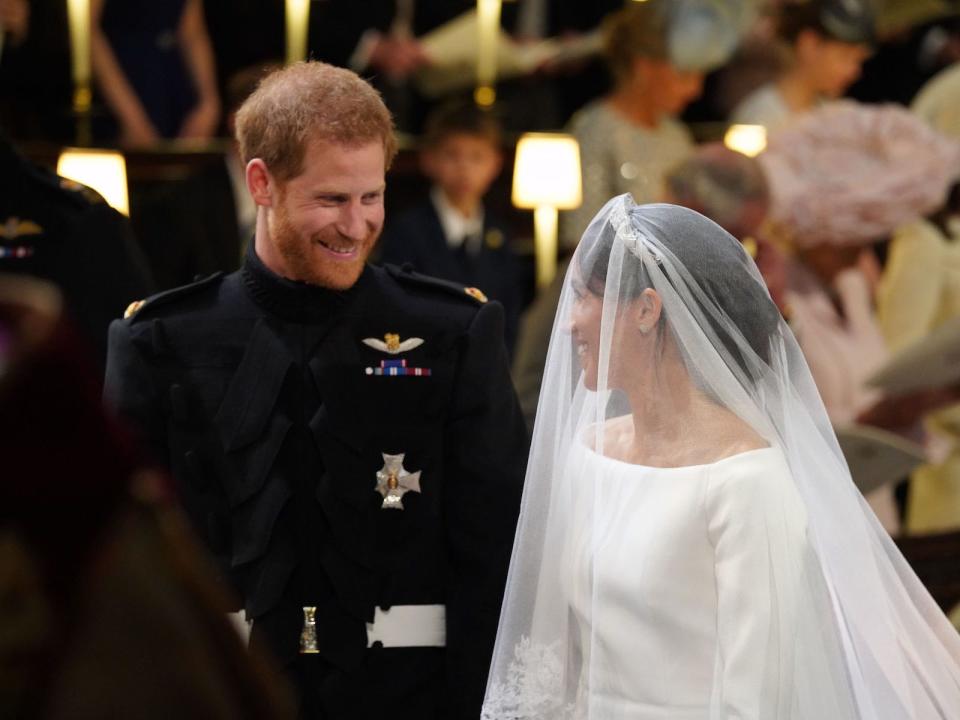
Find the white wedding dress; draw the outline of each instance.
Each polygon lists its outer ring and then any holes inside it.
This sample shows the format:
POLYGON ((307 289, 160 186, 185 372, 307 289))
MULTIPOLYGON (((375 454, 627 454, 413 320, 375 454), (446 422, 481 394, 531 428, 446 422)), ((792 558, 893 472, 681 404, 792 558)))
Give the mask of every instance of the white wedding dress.
POLYGON ((567 271, 550 345, 526 477, 523 501, 482 714, 483 720, 957 720, 960 716, 960 637, 920 583, 855 486, 802 353, 742 245, 715 224, 692 211, 668 205, 636 206, 628 196, 611 199, 586 230, 567 271), (686 465, 685 457, 724 459, 685 467, 652 467, 621 462, 615 449, 653 450, 665 465, 686 465), (769 447, 731 455, 746 442, 769 447))
POLYGON ((571 499, 570 538, 564 550, 564 589, 583 648, 579 665, 589 677, 581 677, 580 704, 589 701, 590 707, 578 708, 574 716, 631 720, 702 720, 708 715, 717 661, 724 663, 720 681, 721 704, 732 718, 759 718, 757 687, 765 686, 763 674, 777 671, 778 663, 767 657, 769 624, 776 593, 768 569, 772 561, 771 540, 788 532, 798 540, 789 547, 804 547, 805 513, 781 452, 772 448, 749 451, 709 464, 674 468, 656 468, 615 461, 580 446, 573 450, 567 480, 571 499), (770 523, 780 524, 771 534, 770 523))

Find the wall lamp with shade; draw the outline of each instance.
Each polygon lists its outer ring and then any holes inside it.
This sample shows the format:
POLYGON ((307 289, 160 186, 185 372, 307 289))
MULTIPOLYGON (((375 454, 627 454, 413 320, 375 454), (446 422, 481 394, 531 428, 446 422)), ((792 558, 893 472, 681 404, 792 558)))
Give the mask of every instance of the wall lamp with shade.
POLYGON ((67 148, 60 154, 57 167, 57 174, 85 185, 95 190, 102 195, 108 204, 125 215, 129 215, 129 206, 125 160, 123 155, 119 152, 86 148, 67 148))
POLYGON ((537 287, 542 289, 551 283, 556 273, 557 251, 558 211, 578 208, 582 201, 582 191, 579 144, 571 135, 547 133, 528 133, 521 136, 517 146, 512 191, 512 202, 517 208, 534 209, 536 268, 537 287))
POLYGON ((73 109, 77 122, 77 142, 81 147, 67 148, 62 151, 58 159, 57 174, 88 186, 99 192, 110 205, 125 215, 129 215, 129 206, 125 158, 120 152, 89 148, 92 139, 91 128, 92 72, 91 39, 91 12, 89 0, 67 0, 67 9, 70 41, 72 76, 74 87, 73 109))
POLYGON ((765 150, 767 143, 767 132, 765 127, 760 125, 734 124, 729 127, 724 136, 724 145, 729 149, 750 157, 755 157, 765 150))

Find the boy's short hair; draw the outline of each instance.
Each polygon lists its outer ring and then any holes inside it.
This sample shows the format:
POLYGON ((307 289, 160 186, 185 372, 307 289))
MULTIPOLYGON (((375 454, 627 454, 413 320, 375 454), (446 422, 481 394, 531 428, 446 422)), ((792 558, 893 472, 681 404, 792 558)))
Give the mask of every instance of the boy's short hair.
POLYGON ((789 0, 780 7, 777 22, 777 31, 779 36, 789 44, 795 43, 799 35, 805 31, 812 31, 825 38, 846 43, 868 45, 874 44, 876 33, 876 19, 869 0, 789 0))
POLYGON ((450 136, 460 134, 481 137, 499 150, 502 145, 502 128, 500 122, 491 111, 479 108, 475 103, 465 101, 448 103, 437 108, 428 116, 422 141, 422 148, 429 149, 436 147, 450 136))

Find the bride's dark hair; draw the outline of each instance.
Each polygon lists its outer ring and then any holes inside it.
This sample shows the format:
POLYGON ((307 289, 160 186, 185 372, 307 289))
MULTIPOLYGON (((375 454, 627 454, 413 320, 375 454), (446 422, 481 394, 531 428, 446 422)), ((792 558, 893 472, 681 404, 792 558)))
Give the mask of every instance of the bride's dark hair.
MULTIPOLYGON (((712 331, 748 377, 756 376, 756 369, 751 370, 729 328, 735 328, 758 357, 769 364, 770 339, 776 333, 781 316, 766 288, 749 269, 749 259, 739 242, 717 224, 696 212, 678 205, 643 206, 643 221, 657 226, 666 248, 686 270, 713 307, 706 307, 704 301, 695 294, 700 316, 706 319, 712 331), (667 223, 676 224, 677 220, 682 220, 683 232, 667 231, 667 223)), ((617 230, 608 222, 597 232, 587 231, 577 251, 577 267, 587 289, 598 297, 604 295, 611 255, 617 230)), ((621 298, 627 300, 637 297, 653 284, 639 257, 629 251, 623 253, 624 265, 620 289, 621 298)), ((677 287, 678 279, 665 267, 664 274, 672 286, 677 287)), ((636 230, 642 234, 643 228, 635 225, 636 230)))

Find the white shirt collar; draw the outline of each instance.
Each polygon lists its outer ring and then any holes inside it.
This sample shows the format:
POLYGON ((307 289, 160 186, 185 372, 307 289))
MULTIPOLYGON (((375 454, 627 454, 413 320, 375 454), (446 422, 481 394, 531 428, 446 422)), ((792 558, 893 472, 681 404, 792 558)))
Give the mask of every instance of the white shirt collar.
MULTIPOLYGON (((484 210, 482 204, 477 210, 475 214, 469 217, 465 217, 448 202, 441 189, 435 185, 431 190, 430 197, 439 218, 448 246, 452 248, 458 248, 462 243, 465 237, 469 237, 472 243, 479 243, 482 239, 484 216, 484 210)), ((477 246, 471 246, 469 250, 475 250, 477 246)))

